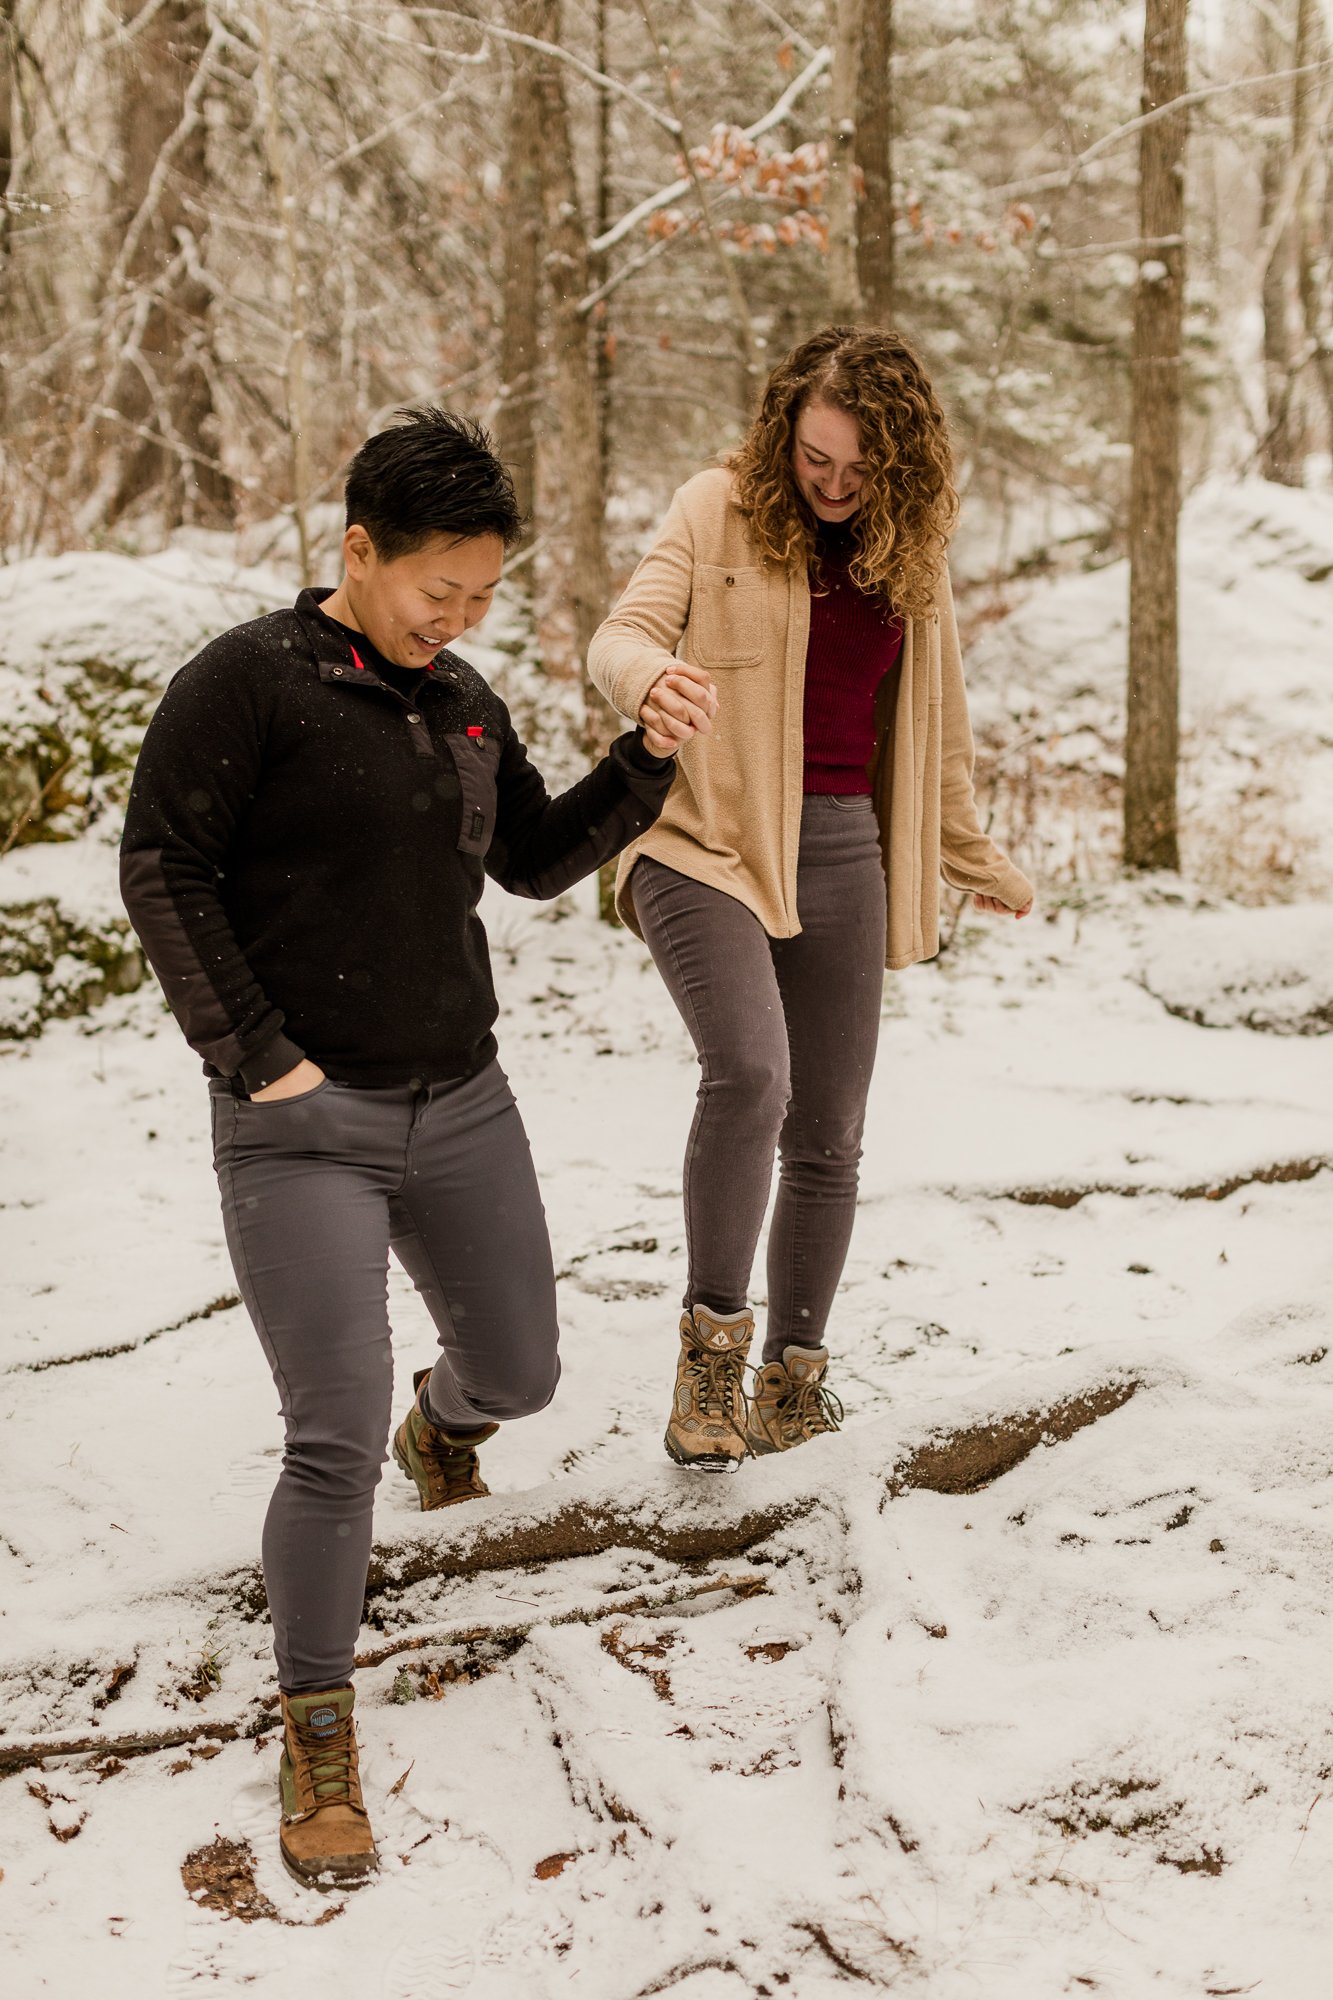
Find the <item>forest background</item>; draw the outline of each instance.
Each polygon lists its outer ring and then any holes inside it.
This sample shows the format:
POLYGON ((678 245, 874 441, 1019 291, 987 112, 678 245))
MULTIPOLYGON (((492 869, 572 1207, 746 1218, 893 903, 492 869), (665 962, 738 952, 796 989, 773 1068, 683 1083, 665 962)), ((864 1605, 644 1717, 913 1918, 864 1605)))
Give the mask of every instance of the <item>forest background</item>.
MULTIPOLYGON (((897 324, 920 348, 945 403, 959 454, 965 637, 1009 611, 1038 573, 1111 563, 1136 541, 1144 579, 1133 624, 1174 716, 1174 628, 1154 635, 1148 610, 1175 596, 1165 519, 1208 474, 1254 472, 1287 486, 1326 480, 1333 408, 1333 63, 1325 0, 1211 0, 1187 22, 1184 0, 1157 0, 1144 12, 1109 0, 792 0, 511 0, 451 8, 373 0, 273 6, 266 0, 3 0, 0 15, 0 538, 11 559, 70 547, 142 552, 186 531, 236 534, 243 561, 289 560, 304 578, 334 580, 341 471, 358 441, 407 401, 438 399, 481 416, 514 472, 532 531, 511 572, 511 644, 535 668, 553 754, 593 749, 610 725, 581 679, 582 653, 675 485, 737 439, 770 363, 828 318, 897 324), (1184 224, 1157 238, 1142 223, 1148 145, 1168 132, 1141 112, 1188 88, 1161 172, 1184 198, 1184 224), (1156 376, 1142 354, 1145 307, 1170 295, 1181 359, 1156 376), (1134 441, 1136 368, 1141 382, 1170 381, 1181 441, 1153 463, 1165 422, 1144 400, 1134 441), (1150 65, 1174 37, 1178 77, 1165 87, 1150 65)), ((1047 741, 1020 715, 982 745, 991 811, 1004 838, 1031 837, 1050 778, 1047 741)), ((0 783, 8 839, 42 839, 78 801, 56 740, 0 783)), ((1110 743, 1090 779, 1109 866, 1123 744, 1110 743)), ((1282 894, 1282 839, 1263 883, 1246 862, 1230 889, 1282 894)), ((1159 714, 1157 755, 1175 769, 1175 736, 1159 714)), ((1179 855, 1147 839, 1130 858, 1160 864, 1179 855)))
MULTIPOLYGON (((1333 44, 1328 0, 527 0, 447 8, 366 0, 0 0, 0 1945, 9 1996, 191 1994, 510 2000, 841 2000, 850 1987, 948 2000, 1327 1993, 1333 1734, 1329 1711, 1333 934, 1333 44), (952 551, 984 819, 1039 886, 1034 918, 1002 925, 949 895, 938 959, 886 980, 855 1233, 829 1338, 846 1428, 700 1492, 659 1451, 684 1264, 679 1168, 698 1075, 689 1039, 640 941, 600 921, 593 884, 545 906, 485 891, 505 1055, 538 1166, 558 1267, 565 1375, 556 1403, 487 1446, 488 1501, 424 1528, 406 1480, 380 1487, 357 1707, 381 1876, 344 1902, 293 1886, 277 1854, 271 1642, 254 1555, 281 1445, 269 1375, 237 1294, 219 1220, 199 1070, 145 968, 116 893, 118 831, 139 742, 169 676, 214 634, 336 576, 347 456, 403 403, 438 399, 489 424, 532 518, 488 618, 462 645, 509 704, 553 786, 575 777, 612 725, 587 691, 582 652, 680 483, 739 437, 768 364, 829 318, 899 325, 920 350, 950 417, 964 507, 952 551)), ((395 1267, 389 1289, 399 1392, 434 1341, 422 1304, 395 1267)))

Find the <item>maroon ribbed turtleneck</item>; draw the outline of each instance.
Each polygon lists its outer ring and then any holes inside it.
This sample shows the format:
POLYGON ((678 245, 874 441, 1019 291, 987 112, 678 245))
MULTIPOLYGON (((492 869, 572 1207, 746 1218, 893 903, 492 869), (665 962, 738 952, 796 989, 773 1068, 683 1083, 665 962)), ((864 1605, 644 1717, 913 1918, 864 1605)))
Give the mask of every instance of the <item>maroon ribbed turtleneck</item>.
POLYGON ((812 594, 804 696, 804 793, 865 794, 872 790, 868 767, 874 751, 874 703, 881 680, 897 660, 902 645, 902 621, 856 587, 848 574, 857 541, 852 525, 820 525, 818 539, 823 586, 812 594))

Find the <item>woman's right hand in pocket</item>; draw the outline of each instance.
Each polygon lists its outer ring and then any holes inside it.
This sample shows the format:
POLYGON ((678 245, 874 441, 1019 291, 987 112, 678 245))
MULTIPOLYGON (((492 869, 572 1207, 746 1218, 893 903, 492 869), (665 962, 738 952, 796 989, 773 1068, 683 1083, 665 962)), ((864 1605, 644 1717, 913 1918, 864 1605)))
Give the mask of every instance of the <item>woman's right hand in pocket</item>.
POLYGON ((314 1062, 303 1058, 295 1067, 273 1083, 258 1090, 250 1093, 250 1101, 258 1103, 275 1101, 299 1095, 312 1090, 325 1080, 325 1073, 314 1062))
POLYGON ((670 755, 695 734, 710 734, 718 705, 717 689, 707 670, 687 661, 677 661, 652 685, 641 707, 639 719, 644 728, 647 745, 656 755, 670 755))

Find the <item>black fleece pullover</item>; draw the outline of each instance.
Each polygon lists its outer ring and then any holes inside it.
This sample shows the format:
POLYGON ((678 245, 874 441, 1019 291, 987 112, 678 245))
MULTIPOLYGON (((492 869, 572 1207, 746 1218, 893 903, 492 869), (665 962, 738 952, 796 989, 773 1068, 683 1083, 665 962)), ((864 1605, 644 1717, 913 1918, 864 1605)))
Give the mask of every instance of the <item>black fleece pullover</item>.
POLYGON ((674 761, 652 757, 637 731, 621 736, 589 775, 553 799, 514 730, 506 706, 473 668, 446 650, 416 678, 380 675, 372 652, 318 608, 327 591, 303 591, 295 606, 231 630, 207 646, 172 679, 147 732, 133 782, 121 852, 121 891, 132 922, 178 1021, 209 1072, 253 1093, 309 1057, 336 1080, 372 1087, 469 1077, 494 1057, 497 1006, 479 904, 485 873, 516 894, 549 899, 593 871, 657 819, 674 776, 674 761))

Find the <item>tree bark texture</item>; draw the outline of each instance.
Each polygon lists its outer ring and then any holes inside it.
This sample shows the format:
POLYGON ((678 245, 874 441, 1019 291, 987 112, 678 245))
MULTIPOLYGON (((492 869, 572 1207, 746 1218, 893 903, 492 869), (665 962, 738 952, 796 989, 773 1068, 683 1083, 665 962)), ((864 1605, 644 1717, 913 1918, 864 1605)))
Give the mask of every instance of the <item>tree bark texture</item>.
MULTIPOLYGON (((1302 173, 1296 208, 1296 280, 1306 351, 1311 359, 1322 396, 1328 429, 1328 448, 1333 451, 1333 327, 1329 317, 1330 285, 1320 285, 1320 265, 1328 266, 1331 245, 1321 232, 1318 188, 1320 175, 1316 151, 1318 134, 1310 129, 1324 113, 1325 103, 1317 77, 1297 75, 1293 85, 1292 150, 1298 158, 1310 152, 1302 173)), ((1328 46, 1325 24, 1315 0, 1299 0, 1294 67, 1299 71, 1327 56, 1328 46)), ((1330 168, 1325 160, 1322 171, 1327 178, 1330 168)))
MULTIPOLYGON (((1184 282, 1184 159, 1189 113, 1184 108, 1145 127, 1139 136, 1139 238, 1150 247, 1141 257, 1135 301, 1130 516, 1130 615, 1124 810, 1124 861, 1132 869, 1177 869, 1179 864, 1177 809, 1178 720, 1178 522, 1180 498, 1180 419, 1184 282)), ((1186 0, 1146 0, 1142 111, 1168 105, 1186 90, 1186 0)))
POLYGON ((827 199, 830 312, 834 323, 854 323, 861 318, 862 304, 858 273, 857 218, 853 172, 857 148, 858 73, 861 62, 863 6, 874 6, 877 0, 827 0, 833 49, 828 136, 829 170, 827 199))
MULTIPOLYGON (((576 652, 582 667, 592 637, 608 609, 609 581, 604 529, 604 507, 596 369, 588 320, 579 305, 590 289, 588 239, 575 172, 563 68, 555 59, 537 54, 536 65, 546 239, 545 270, 554 356, 558 435, 572 562, 572 607, 576 652)), ((584 748, 590 756, 600 753, 618 727, 611 710, 585 676, 584 748)), ((534 0, 535 32, 545 41, 559 42, 561 26, 559 0, 534 0)))
MULTIPOLYGON (((231 481, 217 465, 218 435, 213 398, 210 293, 199 276, 207 231, 206 132, 202 105, 186 99, 207 41, 206 8, 197 0, 166 0, 122 57, 117 85, 123 187, 115 239, 118 243, 148 203, 149 209, 123 274, 129 305, 129 332, 110 398, 114 408, 141 436, 130 432, 106 516, 112 523, 146 496, 154 495, 166 524, 228 525, 234 508, 231 481), (161 174, 160 161, 172 140, 170 166, 161 174)), ((128 4, 121 10, 127 18, 139 9, 128 4)))
MULTIPOLYGON (((1299 438, 1300 424, 1295 398, 1295 365, 1292 316, 1295 269, 1295 229, 1290 225, 1280 232, 1262 274, 1263 368, 1267 425, 1260 450, 1260 468, 1264 478, 1287 485, 1300 485, 1302 453, 1299 438)), ((1261 167, 1261 222, 1265 231, 1281 194, 1288 156, 1287 139, 1270 137, 1264 140, 1261 167)))
POLYGON ((857 219, 856 254, 863 320, 876 325, 890 327, 894 317, 895 247, 893 197, 893 120, 894 102, 892 68, 894 37, 893 0, 863 0, 860 72, 856 119, 855 156, 863 178, 863 192, 857 219))
MULTIPOLYGON (((510 80, 502 225, 502 301, 500 405, 496 429, 498 454, 511 472, 522 513, 530 520, 534 505, 536 477, 535 411, 540 373, 539 328, 542 228, 541 114, 535 52, 518 44, 510 48, 510 80)), ((517 33, 536 34, 535 9, 530 0, 514 0, 509 21, 517 33)))

